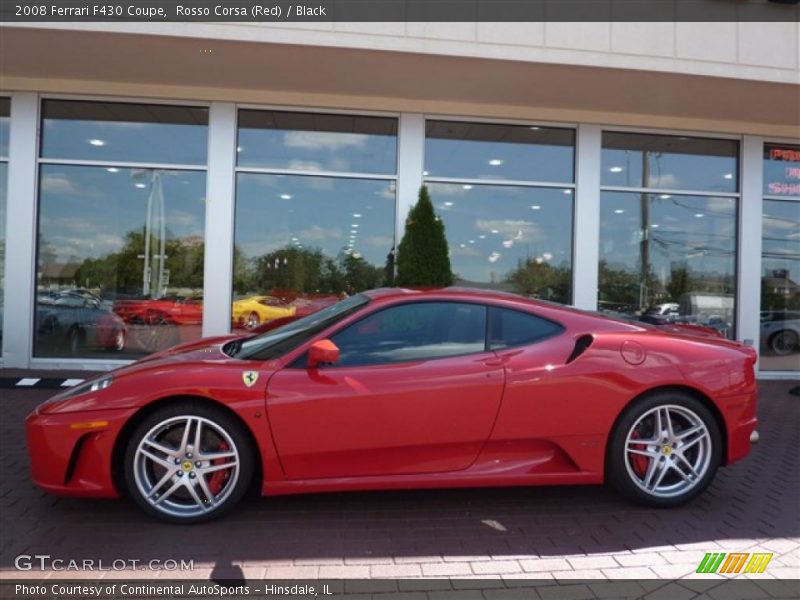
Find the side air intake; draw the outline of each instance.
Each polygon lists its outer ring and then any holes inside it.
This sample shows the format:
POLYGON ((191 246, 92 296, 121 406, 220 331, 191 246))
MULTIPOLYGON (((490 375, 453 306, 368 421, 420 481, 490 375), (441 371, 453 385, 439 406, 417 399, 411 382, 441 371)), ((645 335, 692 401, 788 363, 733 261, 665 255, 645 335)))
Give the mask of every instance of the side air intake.
POLYGON ((593 341, 593 336, 588 334, 584 334, 577 339, 573 351, 567 359, 565 364, 569 364, 575 360, 589 348, 593 341))

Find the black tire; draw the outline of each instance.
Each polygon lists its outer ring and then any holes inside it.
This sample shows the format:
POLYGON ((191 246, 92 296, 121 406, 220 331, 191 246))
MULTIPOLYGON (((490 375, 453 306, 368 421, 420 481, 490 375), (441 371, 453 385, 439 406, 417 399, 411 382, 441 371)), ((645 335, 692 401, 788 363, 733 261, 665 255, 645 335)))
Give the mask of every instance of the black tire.
MULTIPOLYGON (((205 522, 218 518, 229 512, 242 498, 251 486, 255 464, 255 448, 248 431, 242 423, 223 408, 197 401, 179 401, 165 406, 148 415, 134 430, 127 443, 123 461, 124 478, 128 494, 144 512, 165 522, 180 524, 189 524, 205 522), (233 482, 224 483, 216 498, 224 497, 217 506, 212 507, 205 501, 198 504, 188 497, 186 482, 192 482, 196 493, 203 494, 198 477, 203 478, 207 490, 210 482, 197 468, 197 475, 193 467, 189 472, 183 469, 184 464, 193 462, 192 458, 202 458, 184 454, 179 457, 181 467, 174 466, 177 472, 160 488, 151 488, 164 490, 171 485, 182 485, 169 498, 170 502, 157 506, 148 498, 137 480, 143 481, 150 475, 152 480, 167 476, 166 469, 137 455, 139 446, 144 437, 166 423, 183 417, 202 419, 211 424, 205 432, 216 433, 213 427, 219 428, 227 434, 234 450, 238 453, 238 471, 233 482), (161 469, 159 473, 141 474, 148 464, 150 469, 161 469), (179 500, 187 504, 186 514, 175 514, 181 510, 179 500), (190 514, 192 506, 202 507, 202 514, 190 514), (183 500, 175 495, 179 492, 183 494, 183 500)), ((175 437, 171 429, 166 429, 163 435, 175 437)), ((168 442, 162 438, 158 440, 166 446, 168 442)), ((180 431, 177 425, 172 428, 180 431)))
MULTIPOLYGON (((619 493, 631 501, 649 506, 667 508, 683 505, 702 493, 711 483, 722 460, 722 436, 716 419, 701 401, 687 393, 679 391, 664 391, 648 395, 636 401, 622 413, 610 435, 606 459, 606 481, 619 493), (670 410, 674 418, 673 428, 676 436, 689 431, 689 415, 693 415, 704 425, 708 435, 694 445, 690 445, 691 436, 687 436, 687 442, 666 441, 650 445, 643 443, 637 445, 638 432, 642 428, 652 427, 652 433, 648 432, 643 442, 660 437, 655 432, 654 409, 659 408, 670 410), (665 482, 675 481, 675 492, 655 489, 649 493, 644 487, 655 459, 658 465, 678 465, 684 475, 680 475, 675 466, 666 467, 665 482), (677 454, 679 450, 682 457, 685 452, 689 463, 693 462, 693 453, 704 468, 697 478, 692 475, 677 454), (626 452, 626 442, 630 434, 632 440, 631 447, 653 453, 659 458, 651 458, 626 452), (691 486, 681 491, 680 485, 691 486), (684 451, 680 447, 681 442, 687 447, 684 451), (685 429, 679 429, 683 424, 687 424, 685 429)), ((653 473, 660 473, 657 468, 653 473)))
POLYGON ((788 355, 797 350, 800 343, 797 333, 788 329, 775 332, 769 339, 768 343, 770 348, 775 355, 782 356, 788 355))

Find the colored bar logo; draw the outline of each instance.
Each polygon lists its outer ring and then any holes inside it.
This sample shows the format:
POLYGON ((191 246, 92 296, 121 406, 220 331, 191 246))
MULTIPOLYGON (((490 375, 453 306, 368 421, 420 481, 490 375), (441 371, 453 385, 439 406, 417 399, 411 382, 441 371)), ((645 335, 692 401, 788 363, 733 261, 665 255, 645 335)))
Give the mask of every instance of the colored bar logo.
POLYGON ((712 573, 729 574, 750 573, 763 573, 773 556, 773 553, 707 553, 701 561, 696 571, 698 573, 712 573))

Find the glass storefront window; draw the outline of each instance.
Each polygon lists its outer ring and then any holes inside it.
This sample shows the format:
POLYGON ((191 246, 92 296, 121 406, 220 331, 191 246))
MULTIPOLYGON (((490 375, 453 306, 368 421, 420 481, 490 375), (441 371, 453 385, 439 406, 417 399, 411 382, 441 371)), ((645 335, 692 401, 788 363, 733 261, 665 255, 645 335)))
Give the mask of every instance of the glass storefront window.
POLYGON ((660 194, 645 194, 618 192, 603 192, 601 198, 601 236, 599 278, 599 309, 636 316, 643 321, 658 324, 677 322, 694 324, 712 328, 727 337, 733 337, 735 285, 737 201, 733 198, 686 196, 664 197, 660 194))
POLYGON ((602 186, 608 186, 733 193, 738 191, 738 142, 731 140, 618 132, 604 132, 602 156, 602 186))
POLYGON ((45 100, 42 105, 42 124, 41 157, 48 159, 60 159, 149 163, 161 163, 177 165, 206 165, 208 109, 203 107, 156 105, 63 100, 45 100))
POLYGON ((762 263, 760 333, 760 366, 761 370, 800 371, 800 146, 766 144, 764 154, 764 191, 768 196, 763 201, 762 234, 762 263))
POLYGON ((6 98, 0 98, 0 347, 2 347, 5 280, 5 240, 7 193, 8 158, 9 142, 10 110, 10 100, 6 98))
POLYGON ((569 304, 571 298, 572 228, 572 190, 531 187, 429 183, 428 188, 436 211, 445 224, 453 272, 456 276, 456 285, 504 289, 528 296, 569 304))
POLYGON ((733 338, 735 333, 735 309, 738 194, 738 145, 736 141, 674 136, 605 132, 603 138, 599 281, 598 305, 600 309, 657 325, 677 323, 712 330, 725 337, 733 338), (650 188, 657 191, 623 191, 627 188, 650 188), (684 193, 666 193, 672 190, 688 190, 684 193))
POLYGON ((571 302, 574 157, 575 131, 567 129, 493 123, 471 123, 432 120, 426 122, 425 163, 425 179, 437 214, 444 223, 456 285, 504 290, 562 303, 571 302), (504 180, 514 184, 499 185, 504 180))
POLYGON ((428 120, 426 124, 425 165, 425 177, 488 180, 528 181, 570 183, 574 182, 574 159, 575 131, 570 129, 491 123, 475 123, 428 120))
POLYGON ((234 242, 232 329, 264 328, 320 309, 354 293, 392 283, 393 277, 393 253, 395 244, 396 184, 396 118, 242 110, 239 114, 238 156, 234 242))
MULTIPOLYGON (((37 285, 34 333, 34 357, 134 358, 201 336, 206 170, 175 169, 166 164, 157 168, 128 166, 119 163, 63 164, 49 157, 40 159, 37 261, 37 285)), ((55 148, 75 153, 72 159, 83 160, 87 135, 101 135, 112 152, 98 162, 111 156, 127 161, 137 159, 149 164, 170 157, 176 161, 205 160, 205 125, 191 125, 198 130, 182 137, 171 124, 164 124, 165 106, 154 106, 149 113, 152 123, 127 121, 122 128, 118 119, 110 123, 83 121, 75 123, 76 114, 71 114, 64 125, 47 108, 43 112, 45 133, 42 152, 55 148), (202 148, 178 149, 181 141, 192 144, 202 139, 202 148)), ((109 103, 76 103, 96 105, 82 108, 81 116, 123 115, 132 118, 128 105, 117 106, 109 103)), ((189 109, 177 106, 178 114, 189 109)))
POLYGON ((239 114, 239 128, 237 148, 237 164, 241 167, 253 167, 299 171, 314 171, 381 174, 394 174, 396 170, 396 152, 397 118, 277 111, 241 110, 239 114))
POLYGON ((766 144, 764 150, 764 195, 800 197, 800 146, 795 146, 783 144, 766 144))

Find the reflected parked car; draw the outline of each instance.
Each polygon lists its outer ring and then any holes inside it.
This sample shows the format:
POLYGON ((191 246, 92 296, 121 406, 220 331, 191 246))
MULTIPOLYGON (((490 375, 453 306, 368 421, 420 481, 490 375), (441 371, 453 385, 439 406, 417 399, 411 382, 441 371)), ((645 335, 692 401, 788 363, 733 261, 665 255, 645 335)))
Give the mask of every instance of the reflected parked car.
POLYGON ((761 326, 760 333, 761 341, 765 348, 777 355, 783 356, 800 351, 800 311, 774 310, 761 312, 761 326))
POLYGON ((127 323, 136 323, 152 325, 170 324, 179 325, 198 325, 202 323, 203 301, 202 296, 182 296, 172 295, 159 298, 150 298, 119 300, 115 302, 113 311, 127 323))
POLYGON ((252 329, 262 324, 281 318, 288 317, 294 314, 296 309, 294 306, 288 306, 275 296, 261 295, 243 298, 232 303, 232 320, 235 327, 241 327, 252 329))
POLYGON ((84 290, 64 290, 55 292, 40 292, 37 296, 36 327, 37 337, 37 351, 47 354, 55 352, 59 353, 78 354, 83 350, 98 349, 120 352, 125 348, 127 337, 127 328, 123 320, 109 310, 104 308, 100 298, 84 290))
POLYGON ((270 331, 301 318, 312 314, 327 307, 337 303, 341 297, 334 295, 320 297, 313 299, 301 298, 297 298, 290 303, 290 308, 294 311, 290 314, 267 322, 253 328, 252 332, 258 334, 270 331))

